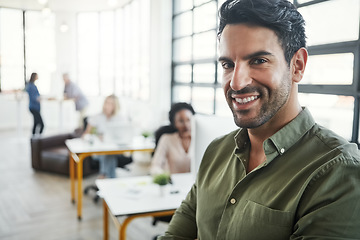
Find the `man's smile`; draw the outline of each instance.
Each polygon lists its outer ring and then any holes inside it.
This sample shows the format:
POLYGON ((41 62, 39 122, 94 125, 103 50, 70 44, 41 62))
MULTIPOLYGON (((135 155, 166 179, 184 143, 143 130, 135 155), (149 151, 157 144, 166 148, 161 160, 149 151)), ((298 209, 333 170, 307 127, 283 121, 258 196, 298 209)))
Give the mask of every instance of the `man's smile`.
POLYGON ((241 104, 245 104, 255 100, 259 98, 257 95, 253 95, 255 96, 250 96, 242 98, 237 97, 233 97, 236 102, 241 104))

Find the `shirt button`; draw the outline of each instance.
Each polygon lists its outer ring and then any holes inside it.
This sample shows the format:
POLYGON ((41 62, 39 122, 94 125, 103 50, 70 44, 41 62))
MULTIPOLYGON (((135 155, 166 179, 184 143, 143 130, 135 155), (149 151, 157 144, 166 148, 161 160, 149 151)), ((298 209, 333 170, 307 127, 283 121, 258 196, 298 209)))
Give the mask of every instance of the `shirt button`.
POLYGON ((280 152, 282 155, 285 151, 285 149, 283 148, 282 149, 281 147, 280 152))
POLYGON ((235 204, 236 203, 236 199, 232 198, 230 201, 231 204, 235 204))

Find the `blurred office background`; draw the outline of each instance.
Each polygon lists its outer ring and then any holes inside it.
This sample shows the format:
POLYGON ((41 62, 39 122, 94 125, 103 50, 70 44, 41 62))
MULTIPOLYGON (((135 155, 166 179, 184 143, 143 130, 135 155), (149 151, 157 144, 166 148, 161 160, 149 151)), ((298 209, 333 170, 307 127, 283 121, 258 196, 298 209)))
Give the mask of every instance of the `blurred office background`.
MULTIPOLYGON (((41 94, 61 99, 63 88, 62 73, 67 72, 73 81, 77 83, 91 100, 90 113, 98 111, 104 96, 114 93, 119 96, 124 110, 145 129, 152 129, 164 121, 171 102, 182 101, 191 102, 197 112, 206 114, 231 115, 224 100, 221 85, 221 70, 217 63, 217 42, 216 38, 217 10, 224 0, 111 0, 107 1, 93 0, 0 0, 0 109, 2 113, 0 129, 28 129, 33 122, 27 109, 27 95, 13 90, 23 89, 32 71, 39 73, 38 87, 41 94)), ((310 56, 305 76, 300 86, 302 104, 309 107, 318 122, 328 127, 353 142, 358 142, 359 134, 359 45, 359 0, 294 0, 307 22, 306 26, 310 56)), ((75 112, 70 102, 44 101, 42 112, 45 123, 50 128, 70 129, 74 127, 75 112)))
MULTIPOLYGON (((62 100, 64 85, 62 73, 69 73, 71 80, 77 83, 90 100, 89 114, 99 113, 105 96, 112 94, 119 96, 123 111, 129 116, 140 131, 152 131, 167 121, 167 114, 172 102, 185 101, 191 103, 197 113, 221 116, 231 116, 221 89, 221 69, 217 62, 217 10, 224 0, 0 0, 0 150, 1 154, 0 169, 0 214, 0 239, 102 239, 102 205, 94 205, 90 198, 84 198, 84 208, 88 215, 81 224, 75 217, 75 209, 69 200, 69 181, 67 177, 32 171, 30 160, 30 134, 33 119, 28 109, 28 95, 23 91, 32 71, 40 74, 37 83, 41 95, 55 99, 42 101, 42 114, 45 124, 44 135, 73 131, 77 124, 77 113, 73 102, 62 100)), ((305 18, 310 56, 305 74, 299 88, 301 104, 308 107, 317 121, 353 142, 359 143, 360 49, 359 31, 360 13, 360 0, 292 0, 305 18)), ((149 238, 157 231, 151 228, 150 220, 145 220, 129 230, 129 239, 140 239, 138 233, 148 232, 149 238)), ((94 182, 96 176, 85 179, 84 185, 94 182)), ((113 228, 112 239, 116 239, 116 232, 113 228)))

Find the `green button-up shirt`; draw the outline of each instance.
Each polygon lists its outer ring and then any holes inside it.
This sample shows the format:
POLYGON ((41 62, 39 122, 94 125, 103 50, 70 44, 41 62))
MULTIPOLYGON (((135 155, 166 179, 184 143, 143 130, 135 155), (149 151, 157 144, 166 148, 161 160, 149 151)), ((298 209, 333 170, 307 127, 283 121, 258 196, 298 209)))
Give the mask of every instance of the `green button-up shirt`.
POLYGON ((316 124, 306 108, 296 118, 264 142, 263 146, 266 154, 266 161, 248 174, 246 170, 249 157, 250 143, 246 129, 240 129, 213 141, 206 150, 198 172, 197 179, 188 195, 176 212, 165 235, 157 239, 195 239, 206 240, 217 239, 236 240, 240 239, 251 240, 272 239, 276 240, 287 239, 360 239, 360 157, 358 148, 355 144, 351 144, 331 131, 316 124))

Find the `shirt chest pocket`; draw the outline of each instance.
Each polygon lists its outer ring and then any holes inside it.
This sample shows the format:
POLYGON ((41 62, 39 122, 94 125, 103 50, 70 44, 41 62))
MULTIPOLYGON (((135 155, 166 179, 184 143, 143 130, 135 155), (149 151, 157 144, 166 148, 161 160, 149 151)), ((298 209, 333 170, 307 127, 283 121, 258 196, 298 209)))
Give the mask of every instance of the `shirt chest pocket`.
POLYGON ((291 212, 276 210, 257 203, 252 201, 248 200, 244 208, 239 211, 240 215, 234 214, 231 223, 234 229, 238 229, 233 237, 236 239, 257 240, 267 239, 265 240, 274 239, 279 240, 284 239, 288 239, 291 234, 292 228, 292 216, 291 212))

